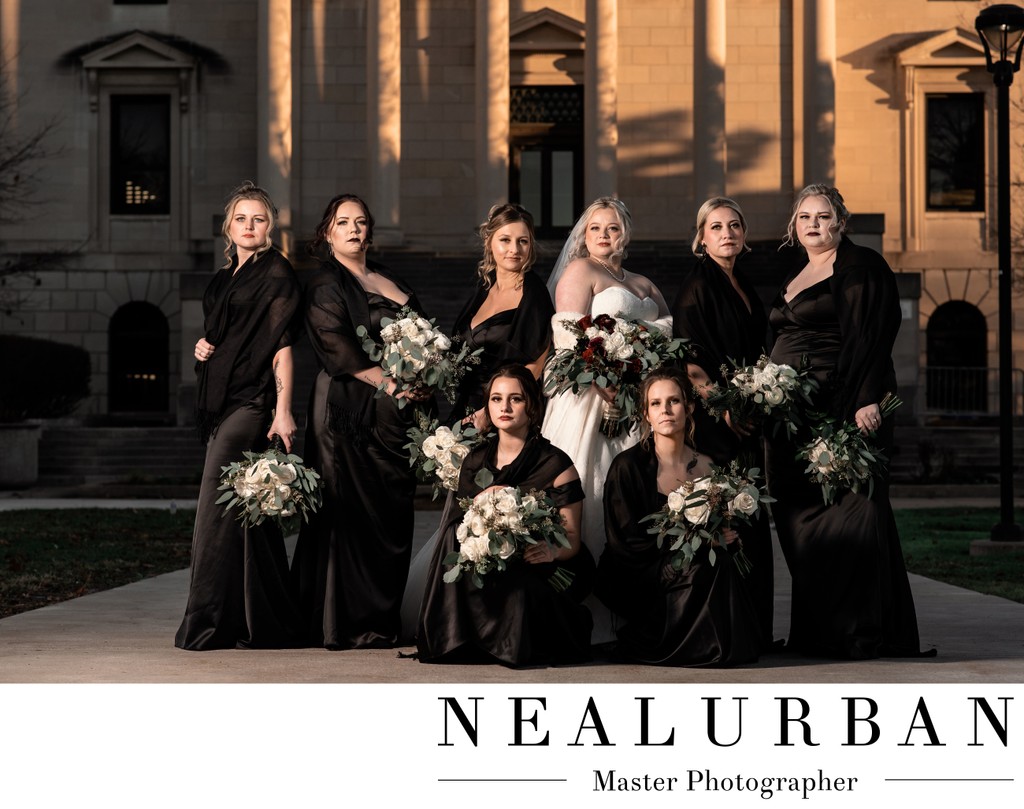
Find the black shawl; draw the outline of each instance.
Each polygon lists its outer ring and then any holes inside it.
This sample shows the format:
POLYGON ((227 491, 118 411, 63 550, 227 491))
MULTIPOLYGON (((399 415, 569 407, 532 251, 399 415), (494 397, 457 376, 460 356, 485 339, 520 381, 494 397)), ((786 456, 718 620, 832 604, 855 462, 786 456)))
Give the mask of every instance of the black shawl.
POLYGON ((902 320, 902 312, 894 273, 882 256, 874 250, 856 244, 844 236, 838 248, 830 284, 839 323, 840 349, 832 384, 836 414, 845 420, 851 419, 857 410, 867 405, 880 402, 886 393, 896 391, 896 381, 892 355, 893 348, 902 320))
MULTIPOLYGON (((328 419, 333 430, 355 437, 372 428, 372 389, 354 375, 376 366, 363 348, 361 339, 355 332, 362 325, 376 342, 380 335, 373 333, 367 293, 347 269, 333 256, 324 261, 308 280, 305 290, 306 328, 321 368, 332 378, 328 399, 328 419)), ((408 298, 407 305, 422 316, 427 317, 414 292, 406 283, 375 262, 367 261, 369 269, 391 280, 408 298)))
POLYGON ((701 367, 713 382, 725 383, 720 366, 730 367, 730 359, 742 364, 754 364, 765 351, 768 337, 768 321, 761 299, 741 268, 742 260, 738 261, 733 272, 751 307, 750 312, 725 273, 712 259, 704 258, 684 272, 680 289, 672 308, 674 336, 690 339, 696 353, 693 362, 701 367))
POLYGON ((300 325, 296 317, 300 303, 299 289, 291 264, 276 250, 272 248, 258 257, 252 256, 239 268, 237 254, 229 265, 217 272, 206 289, 203 300, 205 339, 215 347, 214 355, 206 362, 197 362, 196 369, 198 379, 196 409, 197 428, 204 443, 223 419, 239 407, 274 390, 272 362, 277 351, 294 343, 298 337, 300 325))

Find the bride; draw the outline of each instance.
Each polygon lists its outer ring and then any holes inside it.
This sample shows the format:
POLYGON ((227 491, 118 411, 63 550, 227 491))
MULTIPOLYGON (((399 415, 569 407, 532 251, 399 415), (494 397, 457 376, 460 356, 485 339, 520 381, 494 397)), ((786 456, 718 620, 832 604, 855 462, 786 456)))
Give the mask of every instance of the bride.
MULTIPOLYGON (((668 335, 672 329, 672 319, 663 296, 651 280, 622 266, 631 234, 631 217, 624 203, 612 197, 601 197, 591 204, 576 223, 549 278, 548 287, 554 299, 556 313, 552 321, 555 350, 573 347, 575 340, 562 325, 562 320, 577 320, 586 315, 606 314, 615 317, 652 322, 668 335)), ((605 479, 612 460, 619 453, 637 443, 638 434, 635 428, 611 440, 599 431, 606 405, 614 398, 614 391, 593 386, 578 394, 566 391, 549 400, 541 435, 569 455, 580 475, 585 495, 581 536, 596 560, 604 547, 605 535, 602 502, 605 479)), ((603 643, 614 640, 612 613, 592 597, 586 602, 594 616, 593 643, 603 643)))

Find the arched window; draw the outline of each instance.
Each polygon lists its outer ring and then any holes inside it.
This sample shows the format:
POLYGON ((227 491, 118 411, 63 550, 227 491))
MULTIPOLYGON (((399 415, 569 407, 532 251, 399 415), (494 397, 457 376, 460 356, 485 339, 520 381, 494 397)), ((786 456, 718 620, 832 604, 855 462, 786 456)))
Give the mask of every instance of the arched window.
POLYGON ((939 306, 930 317, 927 329, 927 405, 929 409, 950 412, 988 412, 987 377, 987 324, 984 316, 973 304, 958 300, 945 303, 939 306))
POLYGON ((167 319, 158 307, 148 302, 131 302, 120 307, 112 316, 109 327, 109 409, 110 413, 143 412, 168 412, 168 389, 169 329, 167 319))

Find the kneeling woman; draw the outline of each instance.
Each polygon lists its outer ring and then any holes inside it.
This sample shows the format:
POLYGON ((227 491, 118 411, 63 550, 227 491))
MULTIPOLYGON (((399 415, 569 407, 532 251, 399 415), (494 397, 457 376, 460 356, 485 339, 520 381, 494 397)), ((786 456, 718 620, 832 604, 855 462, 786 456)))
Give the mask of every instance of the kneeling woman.
MULTIPOLYGON (((655 534, 649 533, 650 523, 639 522, 647 515, 658 511, 667 503, 667 495, 683 483, 710 473, 710 459, 693 448, 691 386, 684 372, 671 367, 653 371, 641 386, 642 442, 618 455, 612 463, 605 486, 604 507, 607 542, 598 566, 595 595, 626 621, 618 630, 618 655, 641 663, 684 666, 728 666, 756 661, 759 645, 757 618, 748 586, 730 560, 719 554, 717 564, 710 564, 706 546, 701 548, 687 571, 673 569, 667 540, 660 548, 655 534)), ((725 533, 730 552, 737 548, 736 533, 729 528, 725 533)))
POLYGON ((475 482, 479 472, 486 468, 493 478, 489 487, 519 487, 524 494, 532 489, 545 491, 559 509, 570 547, 553 547, 543 542, 528 548, 522 558, 510 559, 506 570, 489 574, 480 588, 467 575, 454 583, 444 583, 444 558, 459 547, 455 534, 463 516, 460 510, 447 513, 428 576, 418 629, 419 659, 424 662, 496 661, 511 666, 588 661, 590 654, 591 613, 580 603, 592 587, 595 562, 578 535, 584 493, 571 459, 540 435, 543 396, 534 375, 522 365, 507 365, 498 370, 486 386, 486 413, 496 435, 473 450, 462 463, 457 498, 474 497, 485 490, 475 482), (559 566, 573 574, 572 583, 566 590, 556 590, 549 581, 559 566))

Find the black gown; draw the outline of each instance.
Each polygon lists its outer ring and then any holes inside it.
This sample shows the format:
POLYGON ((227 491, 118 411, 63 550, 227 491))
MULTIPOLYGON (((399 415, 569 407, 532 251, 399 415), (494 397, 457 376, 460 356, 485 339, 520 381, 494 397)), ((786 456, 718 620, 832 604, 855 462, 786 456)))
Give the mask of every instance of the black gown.
MULTIPOLYGON (((513 666, 587 662, 590 658, 591 614, 581 603, 593 586, 594 560, 584 544, 572 559, 546 564, 530 564, 513 559, 505 571, 488 574, 483 588, 477 588, 467 575, 454 583, 443 582, 445 556, 458 549, 456 530, 464 514, 458 507, 450 511, 441 532, 428 574, 417 635, 418 655, 421 662, 465 662, 481 660, 513 666), (572 586, 560 593, 547 582, 558 565, 574 573, 572 586)), ((494 475, 493 485, 519 487, 524 493, 531 489, 545 490, 559 508, 583 500, 583 490, 578 480, 554 488, 553 481, 573 464, 567 455, 538 434, 533 436, 513 462, 499 470, 495 466, 497 437, 475 448, 463 462, 457 497, 473 497, 481 491, 473 479, 485 465, 494 475)))
POLYGON ((301 322, 296 319, 301 297, 291 264, 273 248, 237 269, 237 258, 214 276, 204 296, 205 338, 217 348, 210 360, 198 364, 197 423, 208 445, 197 507, 191 555, 189 592, 185 614, 174 641, 177 647, 194 651, 229 648, 279 648, 295 646, 300 642, 300 622, 288 580, 288 563, 282 534, 276 522, 270 519, 255 527, 244 526, 232 515, 224 516, 224 506, 214 504, 220 496, 221 467, 244 459, 243 451, 265 451, 275 398, 271 365, 276 351, 293 343, 301 332, 301 322))
POLYGON ((451 410, 453 421, 484 407, 484 387, 497 368, 508 363, 528 364, 535 361, 549 348, 552 337, 551 320, 555 313, 552 301, 542 280, 533 271, 526 271, 523 277, 523 295, 518 307, 495 314, 473 327, 472 322, 488 294, 488 290, 481 281, 455 322, 453 335, 465 341, 472 349, 483 348, 480 364, 472 368, 462 379, 456 401, 451 410))
MULTIPOLYGON (((695 352, 694 363, 702 368, 711 381, 725 387, 727 381, 721 370, 723 366, 732 369, 732 362, 753 365, 765 351, 768 339, 768 321, 761 299, 742 269, 742 257, 737 261, 734 270, 735 276, 750 305, 749 309, 726 275, 712 259, 704 258, 693 265, 683 275, 680 289, 672 308, 674 335, 690 340, 695 352)), ((774 595, 774 556, 768 512, 763 508, 759 518, 750 525, 740 525, 737 529, 753 568, 745 579, 752 592, 762 633, 763 649, 773 643, 774 595)), ((717 421, 700 402, 694 408, 696 448, 722 467, 736 459, 744 468, 765 468, 763 441, 759 431, 741 440, 723 420, 717 421)))
MULTIPOLYGON (((354 331, 361 324, 379 343, 381 317, 395 317, 401 305, 379 295, 366 293, 345 268, 332 259, 325 262, 306 288, 307 329, 321 367, 312 391, 305 444, 306 462, 321 471, 324 501, 321 510, 301 527, 292 567, 308 643, 338 649, 394 646, 400 635, 400 605, 407 578, 413 540, 415 480, 404 445, 409 441, 405 431, 414 424, 413 407, 398 408, 390 396, 375 396, 374 388, 354 377, 357 372, 373 366, 354 331)), ((391 279, 409 298, 407 305, 423 314, 414 293, 401 281, 372 263, 371 268, 391 279)))
POLYGON ((668 499, 656 489, 658 466, 652 442, 648 448, 639 444, 617 455, 610 468, 604 493, 604 511, 607 542, 598 566, 595 594, 625 621, 618 629, 617 656, 646 664, 684 666, 733 666, 757 660, 761 639, 758 618, 749 588, 732 561, 720 554, 713 566, 708 560, 707 547, 702 548, 686 572, 672 569, 668 541, 659 548, 656 535, 649 533, 650 523, 639 523, 642 518, 661 509, 668 499))
MULTIPOLYGON (((804 474, 808 462, 794 459, 799 446, 810 438, 806 428, 792 441, 781 435, 768 441, 769 488, 776 501, 772 507, 777 533, 793 579, 792 609, 789 645, 799 652, 819 656, 858 659, 919 654, 919 639, 914 605, 888 493, 888 478, 876 481, 873 497, 847 491, 840 492, 831 506, 823 503, 820 486, 804 474)), ((815 408, 842 421, 850 421, 859 407, 880 402, 886 392, 897 392, 891 352, 902 317, 894 275, 881 256, 844 238, 837 253, 833 276, 797 294, 788 304, 782 289, 769 316, 775 339, 772 360, 795 366, 805 354, 821 388, 815 399, 815 408)), ((893 418, 884 419, 876 441, 884 452, 893 444, 893 418)))

